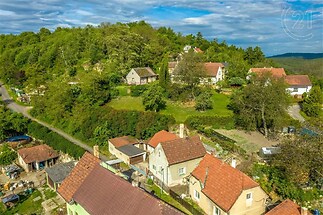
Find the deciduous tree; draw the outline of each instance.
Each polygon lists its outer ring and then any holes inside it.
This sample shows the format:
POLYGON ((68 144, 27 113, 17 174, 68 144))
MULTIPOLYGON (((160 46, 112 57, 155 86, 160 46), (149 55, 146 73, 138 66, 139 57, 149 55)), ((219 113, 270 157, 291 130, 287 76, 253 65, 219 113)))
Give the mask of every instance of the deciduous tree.
POLYGON ((166 105, 166 102, 163 94, 163 90, 160 86, 156 84, 151 84, 148 89, 143 95, 143 105, 144 105, 146 110, 149 110, 157 112, 160 110, 164 109, 166 105))
POLYGON ((289 102, 289 96, 286 90, 284 82, 282 79, 275 79, 268 74, 260 77, 254 77, 249 85, 248 85, 240 91, 234 94, 231 100, 230 108, 234 111, 235 115, 236 123, 245 129, 250 130, 257 129, 261 131, 267 138, 269 129, 274 129, 277 125, 279 121, 284 115, 288 106, 289 102))

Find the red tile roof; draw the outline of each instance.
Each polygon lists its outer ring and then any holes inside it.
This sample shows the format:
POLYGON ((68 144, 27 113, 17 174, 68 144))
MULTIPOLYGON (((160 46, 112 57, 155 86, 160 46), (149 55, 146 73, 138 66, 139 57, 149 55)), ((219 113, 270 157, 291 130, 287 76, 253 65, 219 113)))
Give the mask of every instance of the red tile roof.
POLYGON ((308 76, 309 75, 289 75, 285 77, 285 79, 286 83, 292 86, 312 86, 311 82, 308 76))
POLYGON ((205 71, 206 69, 206 74, 207 76, 216 77, 218 72, 219 68, 223 68, 225 66, 221 63, 213 63, 209 62, 211 63, 204 63, 205 71))
POLYGON ((127 145, 139 143, 139 141, 135 138, 128 136, 121 136, 123 137, 112 138, 114 139, 109 139, 109 143, 110 141, 116 148, 127 145))
POLYGON ((203 157, 206 153, 206 151, 204 147, 202 142, 200 140, 199 136, 192 136, 194 137, 186 138, 181 138, 164 142, 160 143, 166 156, 169 165, 171 165, 191 160, 203 157))
POLYGON ((266 73, 271 73, 272 76, 276 78, 281 78, 286 76, 286 74, 284 68, 251 68, 250 71, 255 73, 257 73, 255 74, 259 76, 262 75, 266 73))
POLYGON ((180 138, 177 135, 164 130, 157 132, 148 142, 148 144, 154 148, 156 148, 156 147, 160 142, 164 142, 177 139, 180 138))
POLYGON ((182 213, 152 196, 144 191, 136 187, 133 187, 130 183, 97 164, 73 196, 73 199, 85 209, 89 214, 94 215, 110 214, 121 215, 146 215, 150 214, 159 215, 171 215, 182 214, 182 213))
POLYGON ((265 214, 266 215, 301 215, 300 208, 297 204, 292 201, 288 199, 287 199, 281 203, 277 206, 265 214))
POLYGON ((225 211, 228 212, 241 194, 242 191, 259 186, 258 184, 249 177, 243 173, 211 155, 206 154, 202 160, 192 173, 192 175, 202 183, 206 180, 205 185, 202 191, 206 196, 225 211))
POLYGON ((36 146, 32 147, 24 148, 18 150, 18 155, 22 157, 22 158, 26 164, 31 163, 36 161, 37 162, 45 161, 49 159, 56 158, 60 155, 59 154, 49 146, 45 144, 36 146))
POLYGON ((203 52, 200 48, 196 47, 195 46, 194 51, 197 53, 203 53, 203 52))
POLYGON ((98 158, 87 152, 85 152, 85 153, 77 164, 73 169, 69 175, 65 178, 61 185, 58 189, 58 193, 68 202, 70 202, 71 201, 74 194, 81 185, 85 179, 90 173, 93 169, 95 165, 100 163, 100 161, 98 158))

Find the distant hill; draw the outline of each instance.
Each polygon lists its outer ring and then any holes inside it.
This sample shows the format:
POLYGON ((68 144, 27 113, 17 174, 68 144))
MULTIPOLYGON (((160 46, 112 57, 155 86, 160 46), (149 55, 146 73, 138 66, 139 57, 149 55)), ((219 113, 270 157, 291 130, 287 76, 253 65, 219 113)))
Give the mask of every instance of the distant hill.
POLYGON ((323 53, 286 53, 284 54, 271 56, 267 58, 295 58, 312 59, 323 58, 323 53))
POLYGON ((287 74, 306 74, 317 77, 318 78, 323 78, 323 58, 311 59, 306 59, 298 57, 284 57, 286 58, 279 57, 275 57, 270 59, 275 63, 275 67, 282 67, 286 69, 287 74))

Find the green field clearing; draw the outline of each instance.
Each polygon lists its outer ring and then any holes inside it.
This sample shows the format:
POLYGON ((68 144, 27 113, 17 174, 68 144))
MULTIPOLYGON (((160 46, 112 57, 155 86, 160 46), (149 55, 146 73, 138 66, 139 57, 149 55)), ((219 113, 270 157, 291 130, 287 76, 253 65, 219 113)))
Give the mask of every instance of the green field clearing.
MULTIPOLYGON (((160 113, 174 116, 174 117, 178 123, 183 122, 187 119, 188 116, 195 115, 203 115, 210 116, 214 115, 223 116, 232 115, 232 111, 228 110, 227 106, 229 102, 229 97, 223 94, 215 93, 212 97, 213 109, 202 112, 196 111, 193 105, 188 105, 182 104, 178 102, 173 102, 167 99, 167 105, 165 110, 160 111, 160 113)), ((131 110, 144 111, 144 107, 142 104, 142 97, 121 96, 120 98, 114 99, 107 104, 111 107, 118 110, 131 110)))

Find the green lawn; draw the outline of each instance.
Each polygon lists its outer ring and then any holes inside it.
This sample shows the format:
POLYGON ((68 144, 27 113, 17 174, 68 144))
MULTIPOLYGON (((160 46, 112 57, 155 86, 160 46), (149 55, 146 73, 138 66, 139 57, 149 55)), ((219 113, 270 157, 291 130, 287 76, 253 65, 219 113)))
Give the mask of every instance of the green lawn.
MULTIPOLYGON (((184 122, 188 116, 193 115, 224 115, 230 115, 233 113, 227 109, 227 105, 229 102, 229 97, 223 94, 215 93, 212 97, 213 109, 202 112, 196 111, 194 108, 194 104, 188 105, 182 104, 177 102, 173 102, 167 99, 167 104, 166 109, 161 111, 160 113, 169 115, 173 115, 178 123, 184 122)), ((121 97, 112 100, 108 105, 113 108, 119 110, 131 110, 144 111, 144 107, 142 104, 142 97, 121 96, 121 97)))
POLYGON ((33 190, 35 191, 30 195, 24 198, 25 197, 20 196, 21 198, 19 203, 14 207, 6 211, 3 205, 1 209, 0 207, 0 213, 4 215, 15 214, 17 213, 26 215, 37 214, 42 214, 42 206, 41 204, 43 200, 41 198, 37 201, 32 201, 37 197, 41 197, 41 193, 37 190, 33 190))

